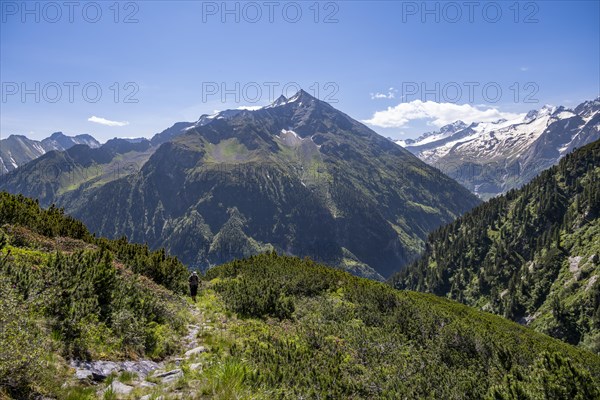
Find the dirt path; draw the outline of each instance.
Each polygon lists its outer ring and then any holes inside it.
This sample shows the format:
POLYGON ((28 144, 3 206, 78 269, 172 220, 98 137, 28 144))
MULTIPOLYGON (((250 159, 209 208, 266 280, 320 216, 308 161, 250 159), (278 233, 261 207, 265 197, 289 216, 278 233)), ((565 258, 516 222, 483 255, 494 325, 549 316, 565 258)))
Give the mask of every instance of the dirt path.
POLYGON ((177 389, 177 383, 185 380, 186 374, 190 375, 195 371, 201 371, 203 367, 201 355, 209 350, 200 343, 199 335, 203 329, 209 330, 213 328, 204 319, 203 314, 197 306, 190 305, 191 320, 189 325, 187 334, 181 338, 181 353, 170 357, 158 363, 150 360, 134 360, 117 362, 100 360, 88 362, 73 360, 70 365, 75 369, 75 380, 98 386, 97 398, 122 399, 139 399, 143 400, 175 398, 185 398, 185 394, 177 389))

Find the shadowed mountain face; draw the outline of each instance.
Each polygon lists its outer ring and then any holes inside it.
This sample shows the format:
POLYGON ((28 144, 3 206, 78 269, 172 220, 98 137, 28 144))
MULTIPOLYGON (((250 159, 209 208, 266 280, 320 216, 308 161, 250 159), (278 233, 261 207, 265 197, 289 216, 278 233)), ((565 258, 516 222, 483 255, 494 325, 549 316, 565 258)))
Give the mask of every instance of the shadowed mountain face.
POLYGON ((200 121, 177 135, 160 146, 138 172, 103 184, 62 193, 54 199, 70 213, 82 219, 93 232, 111 237, 126 235, 132 240, 147 243, 152 247, 164 247, 190 265, 204 268, 219 263, 271 249, 299 256, 308 256, 364 276, 381 279, 414 259, 420 250, 428 233, 478 204, 478 200, 454 181, 419 160, 413 155, 327 104, 302 91, 289 99, 280 99, 272 105, 256 111, 242 111, 200 121))

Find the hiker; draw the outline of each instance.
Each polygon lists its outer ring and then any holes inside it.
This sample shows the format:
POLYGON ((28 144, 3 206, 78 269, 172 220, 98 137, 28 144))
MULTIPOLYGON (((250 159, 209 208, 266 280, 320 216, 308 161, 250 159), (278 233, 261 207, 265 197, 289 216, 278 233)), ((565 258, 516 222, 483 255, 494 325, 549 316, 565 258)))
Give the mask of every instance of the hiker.
POLYGON ((189 278, 189 282, 190 292, 192 298, 195 303, 199 284, 199 278, 196 271, 195 270, 189 278))

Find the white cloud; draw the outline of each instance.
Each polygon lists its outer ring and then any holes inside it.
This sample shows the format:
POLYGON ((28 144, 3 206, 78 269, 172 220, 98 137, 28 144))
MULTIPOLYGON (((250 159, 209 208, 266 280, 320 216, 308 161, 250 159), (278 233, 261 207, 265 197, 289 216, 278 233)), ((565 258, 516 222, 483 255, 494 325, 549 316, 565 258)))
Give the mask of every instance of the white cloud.
POLYGON ((371 98, 372 100, 377 99, 394 99, 397 92, 397 89, 390 87, 387 93, 382 93, 378 92, 374 93, 370 93, 371 98))
POLYGON ((452 103, 440 103, 429 101, 416 100, 406 103, 401 103, 393 107, 389 107, 385 110, 375 112, 371 119, 362 121, 373 126, 385 128, 400 128, 405 127, 411 120, 426 120, 429 125, 440 127, 451 123, 460 120, 468 124, 475 122, 492 122, 503 118, 508 120, 521 117, 521 114, 502 112, 495 108, 482 106, 474 106, 467 104, 460 105, 452 103))
POLYGON ((87 119, 89 120, 87 121, 91 122, 112 127, 120 127, 129 125, 129 122, 126 121, 122 122, 118 121, 114 121, 99 117, 93 116, 87 119))
POLYGON ((524 72, 528 71, 529 69, 529 67, 528 67, 522 66, 524 67, 520 67, 520 70, 524 72))
POLYGON ((254 111, 262 108, 264 106, 241 106, 236 109, 243 110, 245 110, 254 111))

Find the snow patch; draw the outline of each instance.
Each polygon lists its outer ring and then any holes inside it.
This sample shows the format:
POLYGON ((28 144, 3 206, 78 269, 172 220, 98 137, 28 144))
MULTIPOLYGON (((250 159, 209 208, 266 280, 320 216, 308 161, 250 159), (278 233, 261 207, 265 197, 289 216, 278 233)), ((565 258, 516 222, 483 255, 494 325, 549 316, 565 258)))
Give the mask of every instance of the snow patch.
POLYGON ((45 151, 42 146, 38 143, 34 142, 35 143, 32 143, 33 148, 38 151, 39 154, 41 155, 45 154, 45 151))
POLYGON ((12 156, 13 155, 9 152, 8 154, 10 159, 10 162, 14 168, 18 168, 18 165, 12 156))
POLYGON ((560 119, 566 119, 571 118, 575 115, 573 112, 569 111, 563 111, 556 115, 554 115, 555 118, 560 119))
POLYGON ((291 134, 296 138, 300 140, 303 140, 295 131, 291 130, 282 129, 281 132, 283 134, 291 134))

